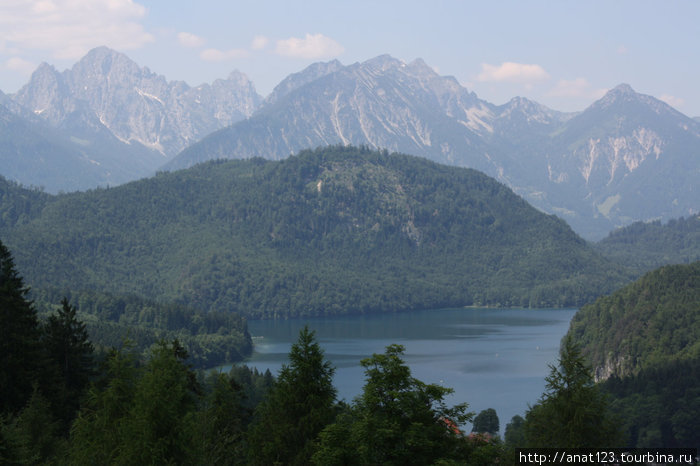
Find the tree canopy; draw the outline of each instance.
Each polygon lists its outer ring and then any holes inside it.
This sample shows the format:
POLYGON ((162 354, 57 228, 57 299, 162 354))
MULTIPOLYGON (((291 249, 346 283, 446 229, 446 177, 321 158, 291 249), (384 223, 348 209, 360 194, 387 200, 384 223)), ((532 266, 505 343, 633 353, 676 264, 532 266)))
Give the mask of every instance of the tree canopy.
MULTIPOLYGON (((443 166, 420 158, 353 147, 331 147, 305 152, 281 161, 245 160, 217 161, 112 188, 41 198, 42 208, 27 208, 21 220, 12 220, 0 230, 15 252, 29 282, 34 289, 146 296, 158 302, 177 302, 196 309, 239 313, 257 318, 380 312, 472 305, 547 307, 580 305, 610 290, 628 278, 619 267, 603 258, 558 218, 539 212, 502 184, 475 170, 443 166)), ((14 202, 25 192, 11 189, 6 202, 14 202)))
POLYGON ((254 422, 251 427, 249 456, 252 464, 267 465, 277 463, 295 465, 308 465, 313 452, 317 435, 335 416, 336 389, 331 381, 335 370, 326 359, 312 331, 307 326, 301 330, 297 342, 292 345, 289 355, 289 365, 284 365, 278 375, 276 384, 272 388, 265 400, 259 405, 254 422))
POLYGON ((405 349, 400 345, 389 345, 384 354, 376 354, 360 362, 365 369, 366 382, 361 395, 357 397, 352 407, 321 433, 319 447, 313 458, 314 463, 321 465, 344 464, 373 464, 418 465, 431 464, 440 460, 466 459, 469 447, 461 435, 460 426, 471 419, 473 413, 467 412, 467 404, 463 403, 452 407, 446 405, 445 398, 453 390, 434 384, 427 384, 412 377, 409 367, 401 359, 405 349))
POLYGON ((525 420, 525 440, 528 447, 587 448, 619 447, 622 439, 620 422, 612 417, 607 401, 600 389, 594 383, 591 371, 571 337, 566 337, 562 344, 558 366, 550 365, 550 373, 546 379, 546 388, 540 400, 528 410, 525 420))

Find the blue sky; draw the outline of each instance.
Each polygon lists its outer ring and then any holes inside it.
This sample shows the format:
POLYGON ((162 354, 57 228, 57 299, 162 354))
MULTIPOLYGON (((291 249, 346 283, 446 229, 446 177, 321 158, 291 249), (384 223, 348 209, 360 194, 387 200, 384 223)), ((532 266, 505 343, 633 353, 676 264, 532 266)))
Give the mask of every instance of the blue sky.
POLYGON ((183 80, 193 86, 227 76, 232 70, 240 70, 252 80, 260 94, 267 95, 281 79, 315 62, 336 59, 347 65, 386 53, 408 62, 420 57, 442 75, 452 75, 481 98, 499 105, 516 96, 524 96, 560 111, 580 111, 619 83, 628 83, 638 92, 655 95, 689 116, 700 116, 700 2, 687 0, 669 1, 566 1, 403 1, 383 0, 326 1, 120 0, 3 0, 0 6, 0 90, 8 94, 17 91, 41 62, 48 62, 61 71, 70 67, 91 48, 104 44, 128 55, 133 60, 170 80, 183 80))

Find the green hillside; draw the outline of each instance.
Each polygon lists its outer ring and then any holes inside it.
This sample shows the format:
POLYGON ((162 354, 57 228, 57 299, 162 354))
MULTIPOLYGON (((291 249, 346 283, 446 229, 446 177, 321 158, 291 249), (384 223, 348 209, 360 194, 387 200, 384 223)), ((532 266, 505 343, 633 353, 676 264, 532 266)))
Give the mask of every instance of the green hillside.
POLYGON ((579 310, 572 321, 569 333, 582 345, 582 350, 594 368, 597 378, 604 381, 603 387, 612 397, 613 406, 628 434, 628 445, 639 447, 695 447, 700 445, 700 261, 693 264, 666 266, 649 273, 634 283, 579 310))
POLYGON ((680 218, 663 224, 659 221, 649 222, 637 222, 612 232, 604 239, 595 244, 595 248, 602 254, 612 260, 630 267, 635 273, 642 274, 664 265, 677 264, 686 264, 700 260, 700 215, 695 215, 685 218, 680 218))
POLYGON ((211 162, 118 187, 53 197, 35 217, 2 230, 3 240, 13 250, 19 268, 33 287, 136 294, 210 310, 238 311, 252 317, 282 317, 357 312, 372 312, 469 305, 520 306, 578 306, 612 290, 626 279, 615 266, 597 254, 560 219, 540 213, 497 181, 473 170, 444 166, 419 158, 354 148, 335 147, 305 152, 277 163, 260 159, 211 162))
POLYGON ((689 265, 666 266, 649 273, 634 283, 579 310, 572 320, 570 332, 583 347, 583 351, 595 369, 598 378, 606 378, 613 374, 621 377, 634 374, 642 370, 669 363, 674 360, 700 358, 700 261, 689 265))

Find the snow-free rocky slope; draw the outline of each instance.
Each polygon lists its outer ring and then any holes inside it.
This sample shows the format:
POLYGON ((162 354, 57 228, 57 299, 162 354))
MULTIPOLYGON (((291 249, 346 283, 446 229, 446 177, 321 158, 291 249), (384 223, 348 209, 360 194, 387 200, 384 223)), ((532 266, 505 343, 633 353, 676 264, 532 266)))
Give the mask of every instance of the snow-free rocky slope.
POLYGON ((69 70, 59 72, 52 66, 43 62, 32 75, 29 82, 5 103, 18 114, 33 115, 65 140, 62 145, 71 146, 70 155, 52 154, 50 149, 38 154, 30 149, 24 158, 32 158, 35 165, 45 163, 47 167, 59 166, 67 159, 78 158, 84 161, 78 172, 86 173, 77 179, 58 173, 52 178, 37 179, 31 172, 6 170, 0 174, 27 184, 44 185, 49 191, 82 189, 107 184, 119 184, 153 174, 157 168, 187 146, 214 131, 250 116, 262 100, 246 76, 234 70, 228 78, 192 87, 181 81, 169 81, 132 61, 127 56, 105 47, 100 47, 92 50, 69 70))
POLYGON ((653 97, 636 93, 629 85, 619 85, 580 114, 564 114, 518 96, 500 107, 480 99, 452 77, 440 76, 422 60, 405 63, 386 55, 344 67, 339 61, 315 64, 284 79, 263 102, 246 76, 234 71, 227 79, 195 87, 157 75, 117 52, 103 47, 91 51, 70 70, 59 72, 45 63, 36 70, 29 83, 15 95, 0 97, 5 110, 29 129, 15 133, 8 121, 0 145, 5 162, 0 174, 25 184, 44 186, 50 191, 83 189, 107 184, 114 185, 153 174, 157 169, 177 169, 215 158, 243 158, 258 156, 277 160, 307 148, 330 145, 359 145, 422 156, 437 162, 479 169, 503 182, 541 210, 559 215, 587 239, 600 239, 612 229, 639 220, 664 220, 685 216, 698 211, 697 181, 700 177, 700 124, 653 97))
POLYGON ((600 239, 610 230, 637 220, 678 218, 699 210, 697 181, 700 177, 700 124, 661 101, 635 92, 629 85, 619 85, 580 114, 563 114, 521 97, 500 106, 491 105, 462 87, 454 78, 439 76, 420 59, 407 64, 385 55, 365 62, 342 67, 335 62, 314 66, 282 83, 252 117, 217 132, 186 149, 165 167, 184 168, 211 158, 244 158, 256 156, 280 160, 303 148, 333 144, 360 145, 420 155, 437 162, 479 169, 503 182, 540 209, 561 216, 588 239, 600 239))

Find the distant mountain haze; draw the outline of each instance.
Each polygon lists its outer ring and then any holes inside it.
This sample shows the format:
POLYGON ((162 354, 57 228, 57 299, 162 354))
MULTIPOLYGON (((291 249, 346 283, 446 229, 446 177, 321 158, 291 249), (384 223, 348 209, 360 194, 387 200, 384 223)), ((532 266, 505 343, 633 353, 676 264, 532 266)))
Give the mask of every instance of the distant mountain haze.
POLYGON ((49 192, 82 190, 99 186, 120 184, 154 174, 163 163, 193 142, 218 129, 250 116, 262 100, 246 76, 238 72, 231 73, 228 78, 193 88, 180 81, 171 82, 145 68, 140 67, 126 56, 105 47, 92 50, 69 70, 60 72, 44 62, 32 75, 30 81, 15 94, 0 101, 17 116, 31 120, 34 126, 41 123, 55 134, 51 142, 40 146, 19 134, 17 139, 6 136, 0 140, 0 147, 6 147, 0 155, 5 167, 1 174, 10 179, 29 185, 45 187, 49 192))
MULTIPOLYGON (((102 47, 91 51, 71 69, 60 73, 47 64, 41 65, 19 93, 0 100, 16 117, 37 116, 67 140, 62 151, 40 153, 30 145, 26 152, 34 165, 61 165, 64 160, 81 159, 86 172, 99 174, 81 176, 82 184, 67 176, 58 176, 49 182, 22 164, 7 164, 1 175, 26 184, 46 186, 49 191, 83 189, 101 184, 117 184, 153 174, 157 169, 178 170, 210 159, 261 157, 280 160, 303 149, 329 145, 360 145, 421 156, 440 163, 475 168, 503 182, 539 209, 565 219, 578 233, 589 239, 600 239, 613 229, 639 220, 667 220, 698 212, 697 180, 700 176, 700 122, 680 113, 656 98, 637 93, 628 85, 619 85, 580 114, 562 113, 518 96, 500 107, 480 99, 452 77, 440 76, 419 58, 408 64, 387 55, 346 66, 337 61, 314 64, 284 79, 264 100, 245 76, 235 71, 227 79, 193 88, 182 82, 170 82, 115 51, 102 47)), ((14 154, 21 154, 24 146, 6 135, 0 143, 14 144, 14 154)))

